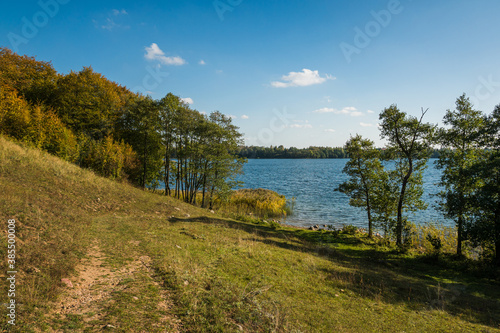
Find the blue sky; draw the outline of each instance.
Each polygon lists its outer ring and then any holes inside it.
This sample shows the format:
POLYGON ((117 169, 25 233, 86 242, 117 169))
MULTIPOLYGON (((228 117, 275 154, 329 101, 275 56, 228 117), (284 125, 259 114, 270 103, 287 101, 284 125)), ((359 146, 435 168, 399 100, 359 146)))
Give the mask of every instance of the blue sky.
POLYGON ((350 135, 361 134, 382 145, 377 127, 379 112, 394 103, 409 114, 419 115, 421 107, 429 108, 425 120, 439 124, 447 109, 454 108, 455 99, 465 91, 477 108, 489 114, 500 101, 500 45, 498 17, 500 2, 493 0, 477 2, 458 0, 436 1, 412 0, 368 1, 284 0, 114 1, 42 0, 40 1, 4 2, 0 14, 0 45, 51 62, 58 71, 64 73, 90 65, 109 79, 158 99, 171 92, 193 103, 192 108, 208 113, 217 110, 231 116, 244 134, 247 145, 322 146, 342 146, 350 135))

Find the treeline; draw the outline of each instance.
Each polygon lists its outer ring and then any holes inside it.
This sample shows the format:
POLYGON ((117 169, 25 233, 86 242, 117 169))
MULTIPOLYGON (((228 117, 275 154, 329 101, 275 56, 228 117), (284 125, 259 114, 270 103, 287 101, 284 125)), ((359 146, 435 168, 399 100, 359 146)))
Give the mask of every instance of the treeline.
POLYGON ((37 61, 34 57, 20 56, 5 48, 0 48, 0 133, 31 146, 44 150, 82 167, 88 168, 103 176, 120 180, 125 180, 142 187, 156 187, 164 182, 166 189, 165 193, 195 204, 197 193, 203 192, 201 206, 210 206, 215 195, 224 195, 233 185, 232 180, 240 170, 244 160, 236 155, 237 149, 242 143, 241 135, 228 117, 217 111, 207 116, 191 108, 171 93, 159 100, 132 92, 125 87, 109 80, 89 67, 65 75, 58 73, 49 62, 37 61))
POLYGON ((412 117, 401 111, 394 104, 380 113, 381 128, 381 137, 387 140, 387 147, 383 150, 376 149, 373 142, 358 135, 347 141, 344 149, 350 157, 343 171, 349 176, 349 180, 340 185, 338 189, 350 196, 350 205, 366 208, 370 237, 374 228, 382 229, 385 233, 386 239, 395 239, 398 246, 403 249, 412 237, 425 236, 438 251, 441 246, 440 240, 430 235, 413 235, 408 213, 426 209, 427 205, 421 198, 423 193, 422 175, 435 146, 441 149, 436 165, 442 172, 440 183, 439 204, 443 215, 455 221, 457 234, 457 256, 464 255, 464 244, 473 246, 482 245, 485 255, 493 257, 496 263, 500 267, 500 104, 488 115, 474 108, 470 101, 464 94, 456 100, 456 109, 447 111, 443 120, 446 127, 440 128, 436 125, 422 122, 426 111, 422 111, 421 118, 412 117))
MULTIPOLYGON (((238 156, 250 159, 327 159, 348 158, 349 156, 348 152, 342 147, 317 147, 313 146, 299 149, 294 147, 285 148, 282 145, 278 146, 272 146, 268 147, 256 146, 240 146, 238 150, 238 156)), ((435 158, 439 157, 439 149, 433 149, 431 153, 431 158, 435 158)))
POLYGON ((309 158, 313 159, 336 158, 347 158, 343 148, 317 147, 312 147, 299 149, 294 147, 289 148, 285 148, 281 145, 279 146, 272 147, 250 146, 245 146, 239 147, 238 154, 241 157, 255 159, 259 158, 266 159, 283 159, 287 158, 294 159, 305 159, 309 158))

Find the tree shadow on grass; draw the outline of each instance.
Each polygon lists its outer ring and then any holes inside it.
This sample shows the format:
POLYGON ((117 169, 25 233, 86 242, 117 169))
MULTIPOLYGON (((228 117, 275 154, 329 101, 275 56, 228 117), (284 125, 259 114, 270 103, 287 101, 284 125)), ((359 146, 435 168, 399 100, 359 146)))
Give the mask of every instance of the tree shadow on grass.
POLYGON ((350 247, 338 249, 333 247, 340 244, 354 245, 364 243, 358 239, 333 232, 322 232, 299 229, 276 229, 270 226, 253 224, 209 217, 186 218, 170 218, 171 223, 184 222, 215 224, 244 231, 261 237, 251 240, 289 250, 312 254, 329 260, 347 269, 321 269, 333 286, 349 290, 363 297, 394 304, 404 303, 409 309, 420 311, 435 309, 443 311, 473 323, 486 325, 495 328, 500 328, 500 286, 498 282, 498 276, 493 280, 453 269, 457 267, 438 257, 419 257, 411 258, 400 255, 395 251, 386 252, 367 247, 360 248, 350 247))

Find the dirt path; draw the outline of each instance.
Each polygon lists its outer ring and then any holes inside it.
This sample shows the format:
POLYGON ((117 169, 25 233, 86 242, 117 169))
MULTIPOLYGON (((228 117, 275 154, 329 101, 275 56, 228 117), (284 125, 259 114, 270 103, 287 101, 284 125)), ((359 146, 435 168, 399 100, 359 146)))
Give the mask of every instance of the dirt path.
MULTIPOLYGON (((94 242, 88 252, 87 256, 76 268, 77 274, 73 277, 65 280, 67 286, 57 302, 51 315, 54 324, 52 332, 79 331, 99 331, 106 329, 117 331, 152 332, 179 332, 180 322, 175 316, 171 314, 172 302, 168 294, 154 278, 150 256, 141 256, 126 265, 117 268, 107 263, 106 256, 101 250, 97 242, 94 242)), ((130 247, 138 246, 138 242, 131 241, 130 247)))

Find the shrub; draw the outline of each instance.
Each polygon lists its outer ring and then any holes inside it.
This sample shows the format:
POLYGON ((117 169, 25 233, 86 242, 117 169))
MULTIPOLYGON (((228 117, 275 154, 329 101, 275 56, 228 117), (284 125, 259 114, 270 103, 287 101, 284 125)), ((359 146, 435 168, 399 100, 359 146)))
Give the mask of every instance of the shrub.
POLYGON ((79 140, 81 153, 79 162, 80 166, 88 168, 93 170, 100 175, 106 177, 116 179, 126 179, 130 174, 135 172, 135 168, 137 168, 137 157, 131 146, 127 144, 114 141, 112 137, 107 137, 101 140, 94 140, 85 136, 81 136, 79 140))
POLYGON ((341 232, 345 234, 351 235, 355 235, 358 230, 358 227, 351 225, 343 225, 341 232))

